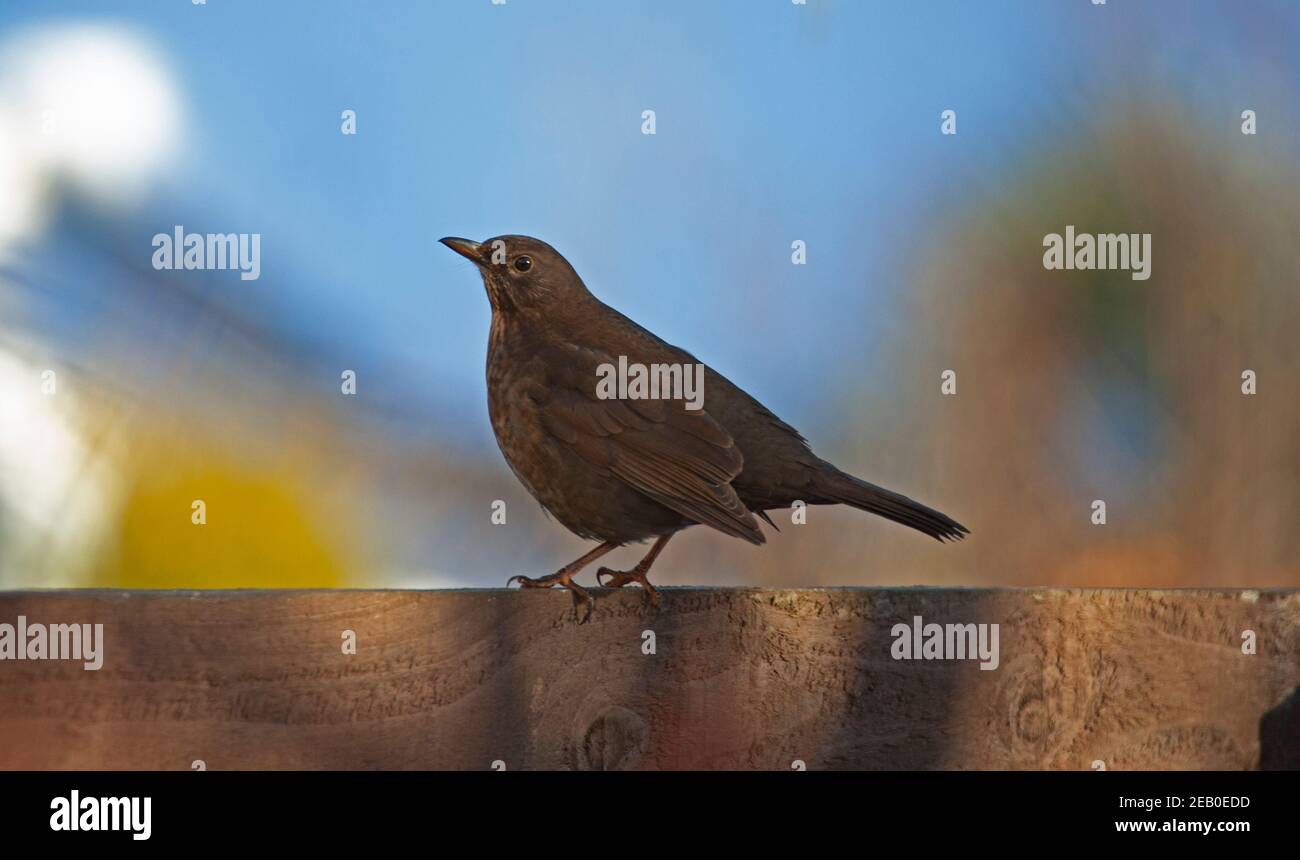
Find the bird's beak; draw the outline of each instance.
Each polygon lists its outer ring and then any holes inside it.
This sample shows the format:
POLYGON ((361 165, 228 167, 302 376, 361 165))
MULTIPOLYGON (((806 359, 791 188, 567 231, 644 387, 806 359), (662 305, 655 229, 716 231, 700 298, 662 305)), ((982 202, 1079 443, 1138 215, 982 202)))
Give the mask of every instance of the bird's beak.
POLYGON ((454 237, 444 237, 438 241, 478 265, 485 265, 488 261, 488 255, 483 245, 466 239, 454 237))

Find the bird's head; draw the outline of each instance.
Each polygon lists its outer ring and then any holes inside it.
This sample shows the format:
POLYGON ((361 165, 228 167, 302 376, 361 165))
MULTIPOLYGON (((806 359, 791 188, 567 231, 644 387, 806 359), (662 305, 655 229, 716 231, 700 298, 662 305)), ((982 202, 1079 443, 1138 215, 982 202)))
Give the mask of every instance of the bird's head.
POLYGON ((480 243, 461 238, 447 237, 438 241, 475 263, 480 272, 494 312, 539 311, 577 301, 589 294, 573 267, 553 248, 542 240, 520 235, 506 235, 488 239, 480 243))

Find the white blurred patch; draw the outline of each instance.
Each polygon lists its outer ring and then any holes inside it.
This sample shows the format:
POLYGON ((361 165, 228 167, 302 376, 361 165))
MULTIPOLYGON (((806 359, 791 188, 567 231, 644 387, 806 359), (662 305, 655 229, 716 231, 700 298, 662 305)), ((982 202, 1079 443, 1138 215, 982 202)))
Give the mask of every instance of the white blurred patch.
MULTIPOLYGON (((133 204, 179 152, 182 123, 181 102, 167 67, 143 39, 118 26, 86 23, 53 25, 16 32, 0 43, 0 263, 22 243, 40 236, 62 194, 76 194, 106 209, 120 210, 133 204)), ((31 358, 47 351, 39 344, 5 331, 9 313, 0 313, 0 336, 8 335, 8 350, 0 346, 0 586, 69 586, 81 582, 120 500, 119 480, 104 432, 89 435, 91 414, 77 399, 74 376, 62 374, 56 395, 41 392, 41 366, 31 358)))
POLYGON ((49 26, 17 32, 0 44, 0 245, 38 235, 46 220, 51 188, 65 187, 110 207, 130 204, 171 161, 180 148, 183 121, 180 97, 165 63, 146 42, 129 31, 113 25, 84 23, 49 26))
POLYGON ((60 372, 57 393, 42 393, 41 370, 0 349, 0 461, 0 585, 7 588, 27 586, 55 587, 79 584, 109 523, 120 496, 110 453, 111 440, 99 439, 93 446, 83 435, 85 417, 70 383, 73 377, 60 372))
POLYGON ((41 232, 48 219, 48 207, 45 200, 47 184, 43 180, 35 158, 29 147, 29 140, 21 132, 20 122, 11 108, 0 102, 0 260, 3 260, 4 248, 12 244, 33 238, 41 232))

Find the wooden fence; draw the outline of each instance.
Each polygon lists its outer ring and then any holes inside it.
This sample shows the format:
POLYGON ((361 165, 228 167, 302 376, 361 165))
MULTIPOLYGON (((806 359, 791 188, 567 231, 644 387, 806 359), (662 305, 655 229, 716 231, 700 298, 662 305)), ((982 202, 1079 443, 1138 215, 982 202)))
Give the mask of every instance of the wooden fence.
POLYGON ((567 594, 557 591, 64 591, 0 593, 0 672, 0 769, 792 769, 1300 769, 1300 591, 881 589, 665 589, 657 611, 632 588, 598 592, 591 621, 578 626, 567 594), (38 629, 58 624, 102 624, 101 669, 87 671, 82 660, 14 659, 16 643, 30 650, 38 629))

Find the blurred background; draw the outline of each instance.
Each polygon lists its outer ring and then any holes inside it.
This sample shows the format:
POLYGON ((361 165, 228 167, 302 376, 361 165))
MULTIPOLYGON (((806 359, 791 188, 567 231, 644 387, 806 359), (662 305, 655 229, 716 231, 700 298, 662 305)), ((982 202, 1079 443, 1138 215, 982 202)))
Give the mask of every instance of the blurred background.
MULTIPOLYGON (((596 295, 718 369, 803 431, 823 458, 953 515, 974 534, 948 547, 858 511, 816 507, 758 549, 701 528, 675 539, 655 569, 662 584, 1300 586, 1300 6, 1290 0, 1249 2, 787 2, 339 2, 7 0, 0 8, 0 587, 500 586, 510 574, 547 574, 589 546, 546 517, 504 465, 488 425, 483 374, 489 310, 477 273, 435 239, 525 232, 549 241, 571 261, 596 295), (1070 223, 1080 232, 1152 233, 1152 276, 1042 269, 1042 237, 1070 223), (196 233, 260 233, 262 273, 154 270, 152 237, 179 226, 196 233), (940 373, 957 371, 957 396, 940 395, 940 373), (957 112, 957 135, 940 135, 942 111, 957 112), (791 265, 792 241, 807 242, 807 265, 791 265), (1258 394, 1241 394, 1242 370, 1256 371, 1258 394), (1242 111, 1256 111, 1258 135, 1242 135, 1242 111), (1107 501, 1107 524, 1092 524, 1092 500, 1107 501), (491 524, 492 501, 506 501, 507 524, 491 524), (641 134, 643 110, 656 111, 656 135, 641 134), (190 523, 195 499, 206 502, 206 526, 190 523), (340 391, 345 370, 356 372, 356 395, 340 391), (341 134, 345 110, 355 111, 356 134, 341 134)), ((630 547, 610 564, 632 563, 645 548, 630 547)))

